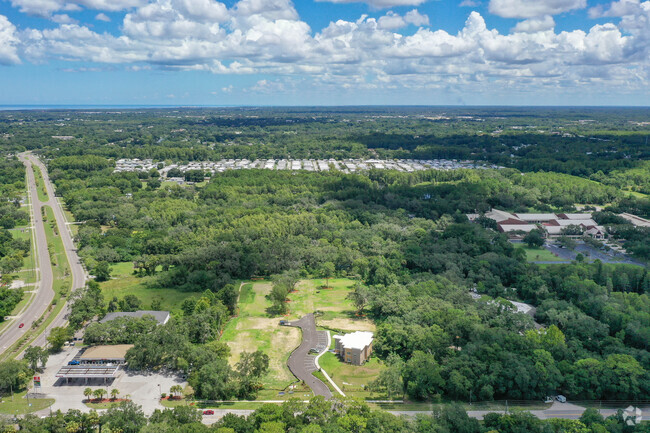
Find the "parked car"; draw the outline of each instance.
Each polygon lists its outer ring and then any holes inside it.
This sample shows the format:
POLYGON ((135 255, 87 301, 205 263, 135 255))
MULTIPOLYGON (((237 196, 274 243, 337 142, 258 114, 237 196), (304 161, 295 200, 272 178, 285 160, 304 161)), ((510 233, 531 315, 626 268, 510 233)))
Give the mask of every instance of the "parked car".
POLYGON ((73 360, 68 362, 68 365, 79 365, 80 363, 80 361, 78 360, 73 360))
POLYGON ((204 410, 203 413, 203 415, 214 415, 214 410, 204 410))
POLYGON ((19 328, 23 328, 25 324, 24 323, 20 323, 19 326, 19 328))
POLYGON ((561 403, 565 403, 567 400, 565 396, 561 395, 557 395, 556 398, 557 401, 561 403))

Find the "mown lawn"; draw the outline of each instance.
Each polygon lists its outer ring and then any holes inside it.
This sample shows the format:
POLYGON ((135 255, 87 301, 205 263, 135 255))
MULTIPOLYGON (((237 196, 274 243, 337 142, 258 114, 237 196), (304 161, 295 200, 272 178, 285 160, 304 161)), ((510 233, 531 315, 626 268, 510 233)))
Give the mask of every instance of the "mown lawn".
POLYGON ((11 394, 4 394, 1 396, 0 407, 0 414, 9 415, 22 415, 39 411, 48 407, 54 403, 54 399, 37 399, 29 398, 29 404, 25 397, 26 395, 26 391, 13 394, 13 400, 11 394))
POLYGON ((521 243, 514 244, 516 248, 523 249, 526 255, 526 260, 530 262, 539 261, 564 261, 566 260, 556 256, 552 253, 546 249, 542 247, 538 248, 531 248, 526 245, 521 243))
POLYGON ((319 364, 328 374, 341 390, 345 393, 355 397, 372 398, 380 399, 386 397, 377 394, 373 394, 363 388, 377 378, 381 370, 385 368, 383 363, 373 356, 364 365, 358 366, 345 363, 339 360, 338 356, 330 352, 326 352, 319 360, 319 364))
POLYGON ((182 302, 189 297, 198 296, 198 294, 194 293, 181 292, 177 290, 160 288, 150 288, 149 284, 153 282, 153 277, 139 277, 133 274, 133 266, 132 262, 111 263, 111 279, 99 284, 107 304, 114 296, 120 299, 129 294, 135 295, 141 300, 143 309, 150 309, 154 300, 159 300, 163 311, 179 312, 182 302))

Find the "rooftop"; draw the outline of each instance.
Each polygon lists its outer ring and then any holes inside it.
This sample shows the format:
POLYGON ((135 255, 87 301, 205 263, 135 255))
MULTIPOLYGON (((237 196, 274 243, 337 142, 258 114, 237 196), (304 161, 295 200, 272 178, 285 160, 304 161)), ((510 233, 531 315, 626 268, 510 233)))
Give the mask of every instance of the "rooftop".
POLYGON ((556 215, 552 213, 519 213, 515 215, 520 219, 526 221, 536 221, 551 220, 558 219, 556 215))
POLYGON ((107 313, 104 318, 100 320, 100 323, 105 323, 113 320, 119 317, 131 317, 140 318, 146 315, 152 316, 157 320, 160 325, 165 324, 169 320, 170 314, 168 311, 158 311, 141 310, 133 312, 117 312, 107 313))
POLYGON ((70 365, 60 368, 55 377, 70 378, 114 378, 118 370, 119 366, 115 365, 111 366, 101 365, 86 364, 84 365, 70 365))
POLYGON ((335 339, 340 339, 342 346, 346 349, 355 349, 362 350, 371 344, 373 339, 373 333, 366 331, 357 331, 352 333, 346 334, 342 336, 338 335, 334 336, 335 339))
POLYGON ((89 347, 79 357, 79 359, 84 361, 93 360, 101 360, 124 359, 127 351, 134 346, 131 344, 122 344, 118 345, 104 345, 89 347))

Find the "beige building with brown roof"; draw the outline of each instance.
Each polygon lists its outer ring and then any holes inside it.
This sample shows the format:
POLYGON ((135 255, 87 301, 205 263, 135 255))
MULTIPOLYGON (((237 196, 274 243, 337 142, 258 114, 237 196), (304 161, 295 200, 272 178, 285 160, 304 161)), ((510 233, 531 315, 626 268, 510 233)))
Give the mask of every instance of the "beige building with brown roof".
POLYGON ((358 331, 341 336, 337 335, 333 336, 335 343, 335 353, 339 355, 344 362, 356 365, 362 365, 368 360, 372 352, 372 348, 373 336, 372 332, 364 331, 358 331))

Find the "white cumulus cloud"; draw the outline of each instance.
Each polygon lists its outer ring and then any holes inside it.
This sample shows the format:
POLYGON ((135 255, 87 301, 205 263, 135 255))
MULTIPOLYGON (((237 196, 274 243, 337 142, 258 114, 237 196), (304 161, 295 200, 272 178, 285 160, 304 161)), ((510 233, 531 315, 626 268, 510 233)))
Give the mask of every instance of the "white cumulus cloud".
POLYGON ((621 0, 613 2, 607 7, 599 5, 589 9, 589 15, 591 18, 614 17, 620 17, 637 13, 641 10, 641 4, 639 0, 621 0))
POLYGON ((400 6, 417 6, 423 4, 428 0, 315 0, 321 2, 327 2, 343 4, 352 3, 365 3, 373 7, 378 8, 388 8, 400 6))
POLYGON ((546 15, 554 15, 573 10, 586 8, 586 0, 490 0, 489 7, 490 13, 507 18, 531 18, 540 17, 546 15))
POLYGON ((555 22, 552 16, 548 15, 540 18, 533 18, 526 20, 517 23, 513 30, 515 32, 533 33, 543 31, 549 30, 555 27, 555 22))
MULTIPOLYGON (((534 10, 518 10, 522 19, 509 33, 490 28, 481 14, 471 11, 463 27, 454 32, 431 28, 428 17, 415 9, 401 14, 389 10, 378 19, 363 15, 356 20, 336 19, 323 28, 313 29, 301 18, 290 0, 241 0, 234 4, 212 0, 149 0, 147 4, 126 11, 117 35, 96 32, 85 26, 73 23, 62 24, 52 29, 26 29, 18 33, 6 19, 0 21, 0 63, 16 63, 21 58, 32 61, 89 61, 133 71, 153 69, 210 71, 216 74, 262 74, 261 79, 246 91, 265 93, 293 92, 297 76, 325 89, 355 88, 362 89, 444 89, 450 86, 473 94, 488 88, 516 89, 574 87, 594 85, 646 89, 650 76, 650 0, 635 3, 634 13, 622 15, 618 23, 604 23, 590 29, 556 32, 553 14, 560 10, 570 10, 570 0, 553 0, 534 10), (420 28, 404 35, 397 30, 411 24, 420 28)), ((513 4, 525 4, 525 0, 506 0, 513 4)))
POLYGON ((10 22, 6 16, 0 14, 0 64, 4 65, 8 65, 20 63, 20 59, 17 53, 17 47, 19 40, 16 34, 16 27, 10 22))

